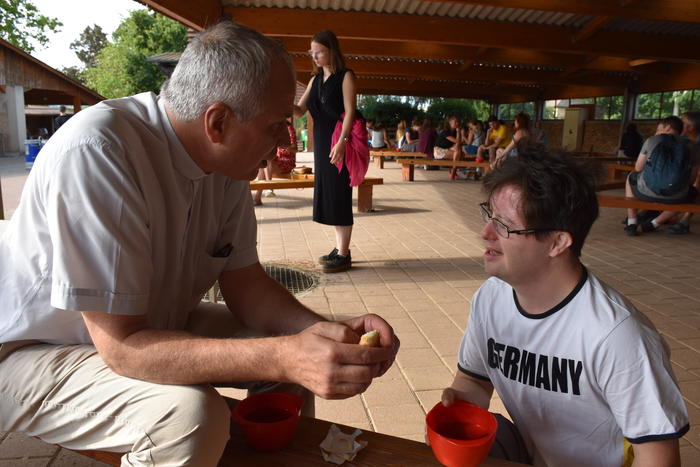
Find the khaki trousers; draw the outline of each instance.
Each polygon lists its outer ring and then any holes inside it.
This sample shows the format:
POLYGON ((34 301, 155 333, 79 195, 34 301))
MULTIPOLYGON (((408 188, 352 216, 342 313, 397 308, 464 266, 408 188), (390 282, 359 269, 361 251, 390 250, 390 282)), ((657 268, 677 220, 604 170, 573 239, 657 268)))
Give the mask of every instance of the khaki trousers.
MULTIPOLYGON (((70 449, 126 452, 121 461, 121 466, 188 466, 205 467, 217 465, 229 437, 230 410, 224 400, 211 385, 180 386, 156 384, 117 375, 108 368, 92 345, 61 345, 39 344, 16 347, 5 343, 0 350, 0 430, 21 432, 70 449)), ((222 304, 202 304, 191 318, 192 332, 213 337, 243 337, 251 335, 222 304)), ((232 383, 232 387, 248 388, 250 393, 280 390, 302 394, 305 398, 304 414, 313 415, 313 394, 298 386, 272 383, 232 383)))

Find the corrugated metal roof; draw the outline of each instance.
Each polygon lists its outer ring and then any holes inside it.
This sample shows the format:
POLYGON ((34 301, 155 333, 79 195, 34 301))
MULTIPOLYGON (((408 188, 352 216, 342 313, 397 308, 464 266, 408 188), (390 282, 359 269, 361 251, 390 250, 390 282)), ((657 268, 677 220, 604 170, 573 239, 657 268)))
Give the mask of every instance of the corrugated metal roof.
POLYGON ((601 29, 613 31, 626 32, 632 32, 657 35, 670 35, 696 37, 700 37, 700 24, 696 23, 689 23, 662 21, 655 21, 640 19, 614 18, 603 26, 601 29))
POLYGON ((226 7, 257 7, 315 9, 345 11, 356 11, 395 14, 409 14, 461 18, 507 22, 524 23, 579 27, 589 21, 591 16, 533 10, 496 7, 445 2, 429 2, 417 0, 316 0, 223 0, 222 4, 226 7))
MULTIPOLYGON (((558 12, 445 2, 429 2, 417 0, 252 0, 222 0, 224 7, 257 7, 313 9, 329 10, 422 15, 518 23, 581 28, 595 16, 586 14, 562 13, 558 12)), ((614 18, 601 28, 605 30, 651 34, 700 37, 700 24, 664 21, 657 21, 623 18, 614 18)))

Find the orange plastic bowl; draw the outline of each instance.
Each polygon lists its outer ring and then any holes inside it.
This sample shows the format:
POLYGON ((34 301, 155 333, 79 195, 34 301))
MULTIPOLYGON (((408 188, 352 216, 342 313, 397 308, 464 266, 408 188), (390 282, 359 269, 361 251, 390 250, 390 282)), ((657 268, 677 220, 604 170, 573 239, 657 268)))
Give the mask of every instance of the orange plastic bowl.
POLYGON ((264 393, 251 396, 238 403, 232 412, 232 419, 240 425, 246 442, 256 450, 265 451, 275 451, 281 449, 290 442, 298 426, 303 400, 300 396, 288 393, 264 393))
POLYGON ((447 408, 440 402, 435 405, 426 416, 428 438, 435 457, 444 465, 450 467, 476 467, 486 458, 495 439, 497 428, 497 422, 494 416, 486 410, 465 401, 456 401, 447 408))

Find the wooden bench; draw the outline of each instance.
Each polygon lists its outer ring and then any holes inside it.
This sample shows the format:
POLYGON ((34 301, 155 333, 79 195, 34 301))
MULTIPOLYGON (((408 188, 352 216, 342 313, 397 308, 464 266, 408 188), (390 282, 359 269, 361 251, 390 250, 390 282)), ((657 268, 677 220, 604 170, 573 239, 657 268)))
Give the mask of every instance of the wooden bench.
POLYGON ((487 162, 477 162, 474 160, 462 160, 456 161, 445 159, 413 158, 409 159, 398 158, 396 162, 402 165, 402 181, 414 181, 414 173, 415 165, 423 165, 451 167, 462 167, 481 168, 486 175, 490 170, 490 164, 487 162))
MULTIPOLYGON (((325 437, 332 423, 327 421, 302 416, 295 436, 288 446, 278 452, 259 452, 247 447, 237 425, 231 422, 231 436, 219 465, 223 467, 234 466, 248 466, 252 467, 267 466, 301 467, 312 466, 327 467, 333 465, 324 461, 321 455, 319 445, 325 437)), ((367 441, 368 445, 358 453, 354 461, 346 464, 367 467, 406 466, 441 466, 434 456, 430 447, 423 443, 365 430, 357 439, 367 441)), ((121 454, 101 451, 75 451, 81 454, 114 466, 119 466, 121 454)), ((495 459, 487 459, 480 466, 485 467, 516 467, 522 464, 495 459)), ((352 433, 356 428, 335 423, 345 433, 352 433)), ((237 403, 229 398, 231 404, 237 403)))
POLYGON ((607 169, 608 175, 606 180, 597 184, 596 189, 598 191, 602 191, 612 189, 624 188, 625 186, 628 173, 634 171, 634 165, 628 165, 612 163, 605 163, 603 166, 607 169))
POLYGON ((608 171, 608 180, 626 180, 628 173, 635 171, 634 165, 628 165, 611 163, 607 163, 603 165, 608 171))
POLYGON ((385 168, 384 167, 384 159, 389 157, 404 158, 424 158, 425 154, 421 152, 405 152, 389 150, 380 150, 374 151, 370 150, 370 155, 374 160, 375 166, 381 169, 385 168))
POLYGON ((700 213, 700 203, 672 204, 654 202, 642 201, 635 198, 630 198, 623 196, 601 195, 597 195, 599 206, 617 208, 629 208, 641 210, 667 211, 700 213))
MULTIPOLYGON (((314 178, 313 174, 292 174, 289 178, 266 181, 255 180, 250 182, 250 190, 265 190, 314 188, 314 178)), ((383 178, 366 177, 362 184, 357 187, 358 197, 357 212, 371 212, 373 205, 373 186, 383 184, 383 178)))

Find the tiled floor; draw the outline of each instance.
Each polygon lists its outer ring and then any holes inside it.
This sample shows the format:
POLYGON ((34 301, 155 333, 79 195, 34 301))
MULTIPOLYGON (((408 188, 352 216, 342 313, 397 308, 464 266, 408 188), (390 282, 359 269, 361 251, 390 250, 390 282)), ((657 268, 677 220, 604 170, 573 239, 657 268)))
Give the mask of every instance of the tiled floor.
MULTIPOLYGON (((481 198, 477 182, 449 181, 446 170, 431 172, 417 170, 415 183, 402 183, 398 166, 388 161, 383 171, 370 166, 370 175, 384 177, 385 184, 374 188, 375 212, 356 215, 352 246, 354 266, 350 272, 321 277, 317 288, 300 296, 300 300, 318 312, 335 319, 372 312, 382 315, 394 326, 403 344, 395 366, 364 394, 345 401, 317 401, 317 417, 417 440, 422 440, 424 413, 438 401, 441 389, 450 383, 455 370, 456 350, 467 320, 469 299, 485 278, 481 261, 480 220, 476 207, 481 198)), ((625 214, 619 210, 603 209, 584 248, 583 261, 598 276, 621 291, 652 319, 672 347, 672 361, 690 412, 692 429, 681 442, 684 465, 700 465, 700 239, 697 233, 680 237, 655 233, 633 238, 624 236, 619 221, 625 214)), ((313 259, 332 249, 333 229, 311 222, 311 190, 278 190, 275 198, 263 198, 264 205, 256 208, 259 227, 259 249, 262 262, 288 263, 318 273, 313 259)), ((99 465, 83 458, 16 434, 0 434, 0 467, 15 465, 30 466, 99 465)), ((22 184, 10 177, 12 163, 0 161, 6 212, 11 212, 18 193, 8 193, 22 184)), ((502 412, 500 402, 496 398, 493 407, 502 412)), ((697 219, 692 228, 700 233, 697 219)))

